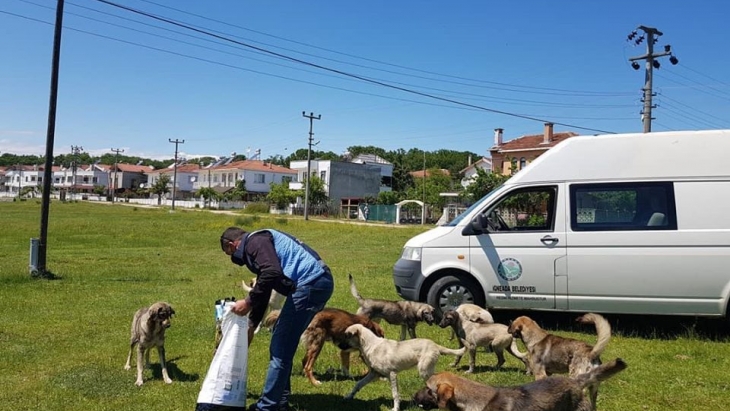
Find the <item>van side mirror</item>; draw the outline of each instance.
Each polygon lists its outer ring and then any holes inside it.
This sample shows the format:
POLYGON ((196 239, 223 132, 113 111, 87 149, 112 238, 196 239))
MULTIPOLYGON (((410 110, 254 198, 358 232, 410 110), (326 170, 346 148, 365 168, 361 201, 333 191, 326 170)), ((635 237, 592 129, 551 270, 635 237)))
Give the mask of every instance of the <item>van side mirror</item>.
POLYGON ((488 232, 488 223, 487 218, 484 214, 479 214, 473 218, 471 222, 467 227, 470 228, 470 233, 468 233, 472 235, 481 234, 488 232))

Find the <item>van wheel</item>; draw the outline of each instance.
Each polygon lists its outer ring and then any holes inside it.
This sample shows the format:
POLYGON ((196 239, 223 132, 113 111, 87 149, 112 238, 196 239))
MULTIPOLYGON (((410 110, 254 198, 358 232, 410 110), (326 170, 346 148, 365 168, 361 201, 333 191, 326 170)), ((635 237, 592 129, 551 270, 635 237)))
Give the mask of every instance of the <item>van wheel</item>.
POLYGON ((427 303, 436 308, 440 315, 449 310, 452 310, 465 303, 475 304, 483 307, 485 304, 480 285, 473 280, 468 278, 461 278, 453 276, 445 276, 434 283, 429 290, 427 297, 427 303))

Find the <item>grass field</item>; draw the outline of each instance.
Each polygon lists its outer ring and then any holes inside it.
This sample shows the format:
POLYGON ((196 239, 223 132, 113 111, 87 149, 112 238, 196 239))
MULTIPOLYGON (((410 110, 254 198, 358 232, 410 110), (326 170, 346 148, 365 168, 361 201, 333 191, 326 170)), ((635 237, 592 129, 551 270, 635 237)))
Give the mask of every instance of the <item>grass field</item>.
MULTIPOLYGON (((392 266, 406 240, 424 229, 420 227, 399 228, 263 217, 255 218, 198 211, 139 208, 120 205, 52 202, 50 213, 47 267, 61 279, 49 281, 31 279, 28 273, 29 239, 39 234, 40 204, 33 200, 19 203, 0 202, 0 404, 0 410, 192 410, 212 356, 214 329, 213 302, 225 296, 242 296, 240 281, 253 278, 247 270, 233 265, 221 251, 217 239, 227 226, 243 224, 246 229, 269 227, 289 231, 315 248, 333 269, 336 285, 329 305, 355 312, 357 306, 348 289, 347 274, 352 273, 363 296, 397 300, 391 277, 392 266), (152 356, 153 369, 145 371, 145 385, 135 387, 135 370, 123 370, 128 349, 130 321, 135 310, 158 300, 169 301, 177 313, 167 334, 166 351, 173 385, 163 383, 155 352, 152 356)), ((608 316, 615 333, 602 358, 622 357, 630 368, 601 386, 598 409, 608 411, 721 410, 730 408, 730 347, 724 322, 695 323, 673 319, 668 323, 639 322, 608 316)), ((324 384, 314 388, 300 373, 301 348, 295 358, 292 403, 309 411, 346 407, 351 411, 388 410, 392 405, 389 382, 377 381, 364 388, 352 402, 341 399, 353 388, 354 380, 342 379, 327 369, 339 367, 336 349, 328 344, 314 367, 324 384)), ((505 369, 491 370, 496 357, 479 351, 477 372, 468 378, 495 385, 513 385, 531 381, 521 370, 521 363, 508 356, 505 369)), ((250 348, 248 385, 251 401, 260 394, 268 360, 268 333, 262 330, 250 348)), ((572 329, 562 317, 546 316, 543 325, 557 333, 595 343, 595 329, 572 329)), ((407 401, 423 384, 412 369, 399 375, 401 397, 407 401)), ((455 348, 447 330, 421 325, 418 334, 455 348)), ((386 335, 396 339, 400 329, 384 324, 386 335)), ((438 370, 448 370, 451 358, 441 358, 438 370)), ((358 359, 353 366, 354 373, 365 373, 365 368, 358 359)), ((496 313, 497 319, 509 319, 514 313, 496 313)), ((411 411, 419 409, 406 401, 401 408, 411 411)))

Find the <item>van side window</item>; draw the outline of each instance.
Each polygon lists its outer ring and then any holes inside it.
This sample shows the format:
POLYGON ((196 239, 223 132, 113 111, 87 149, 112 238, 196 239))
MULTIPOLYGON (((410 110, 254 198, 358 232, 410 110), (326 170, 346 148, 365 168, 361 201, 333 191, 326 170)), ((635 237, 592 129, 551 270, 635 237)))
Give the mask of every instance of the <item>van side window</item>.
POLYGON ((557 187, 550 186, 548 187, 532 187, 528 189, 521 189, 510 192, 495 205, 486 212, 489 233, 503 232, 546 231, 552 231, 554 226, 555 203, 557 187))
POLYGON ((635 183, 577 184, 570 185, 571 221, 571 227, 573 231, 609 231, 632 230, 677 230, 677 224, 673 184, 669 182, 639 182, 635 183))

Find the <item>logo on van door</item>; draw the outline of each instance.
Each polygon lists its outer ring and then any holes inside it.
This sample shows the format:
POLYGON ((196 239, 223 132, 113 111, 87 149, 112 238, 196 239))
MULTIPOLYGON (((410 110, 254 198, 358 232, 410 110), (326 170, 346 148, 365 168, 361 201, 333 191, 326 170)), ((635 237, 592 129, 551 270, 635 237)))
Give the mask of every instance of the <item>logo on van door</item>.
POLYGON ((507 281, 512 281, 516 280, 520 278, 522 273, 522 267, 519 261, 513 258, 506 258, 501 260, 497 268, 498 276, 507 281))

